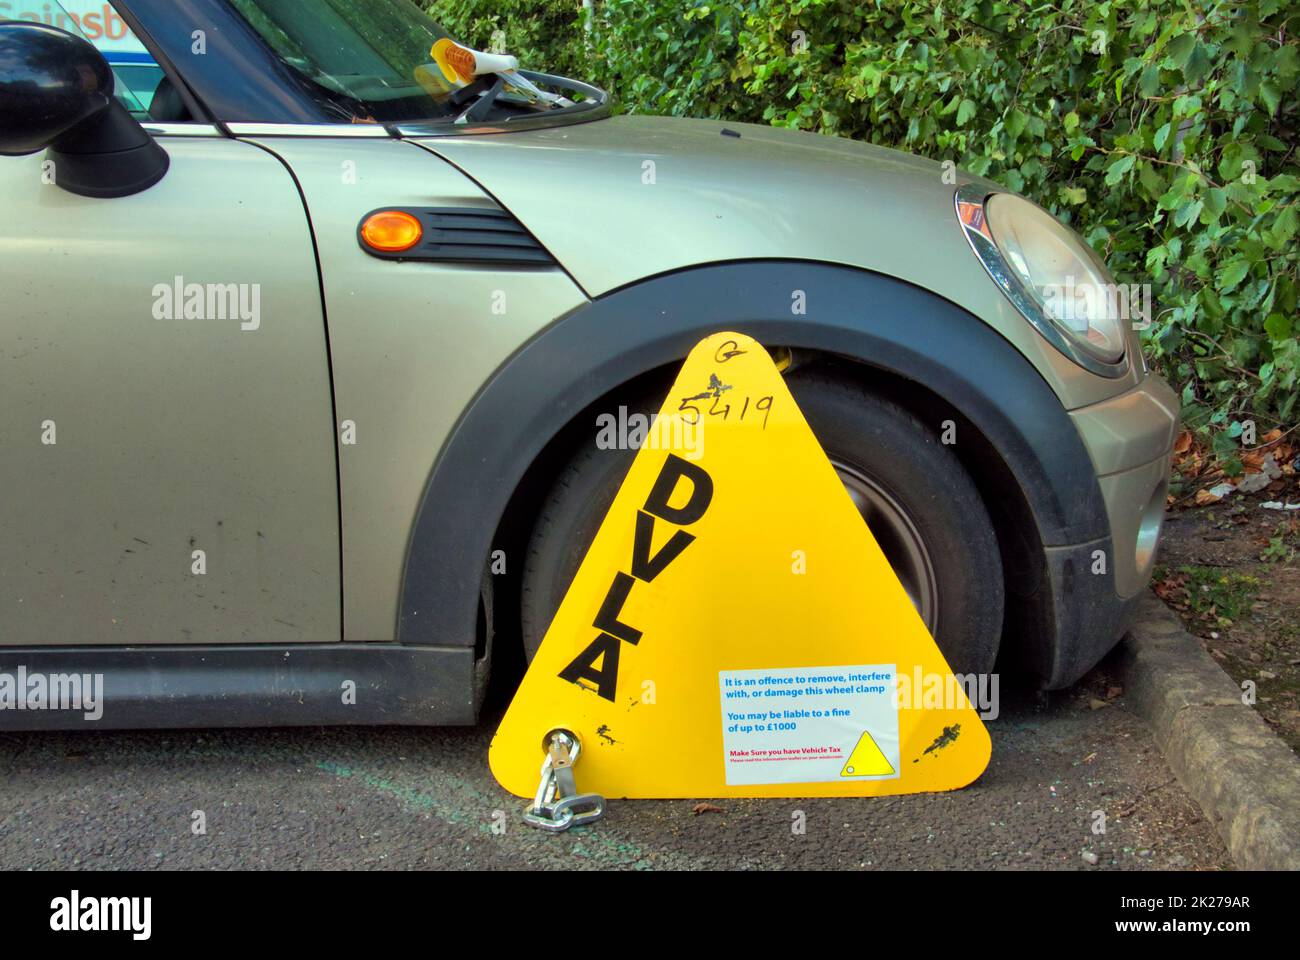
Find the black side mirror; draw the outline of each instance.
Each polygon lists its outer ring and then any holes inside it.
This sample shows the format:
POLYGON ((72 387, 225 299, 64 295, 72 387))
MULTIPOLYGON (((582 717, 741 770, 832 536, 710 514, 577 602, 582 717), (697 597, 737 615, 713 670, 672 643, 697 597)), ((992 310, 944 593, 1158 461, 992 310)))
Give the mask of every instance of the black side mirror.
POLYGON ((158 182, 168 170, 169 156, 113 96, 114 76, 103 56, 88 41, 58 28, 39 23, 16 21, 0 23, 0 155, 25 155, 49 147, 55 184, 70 192, 96 198, 122 197, 142 191, 158 182))

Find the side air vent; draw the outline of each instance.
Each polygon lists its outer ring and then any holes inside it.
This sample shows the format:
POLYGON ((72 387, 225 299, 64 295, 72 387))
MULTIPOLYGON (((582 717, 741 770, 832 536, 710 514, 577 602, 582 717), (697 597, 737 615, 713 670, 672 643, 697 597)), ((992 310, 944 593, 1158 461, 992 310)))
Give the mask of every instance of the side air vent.
POLYGON ((368 243, 359 226, 357 240, 366 252, 381 259, 512 266, 556 266, 556 261, 520 223, 507 212, 498 208, 466 207, 392 207, 375 211, 363 218, 362 227, 376 213, 391 211, 415 217, 422 229, 420 240, 408 249, 397 252, 378 249, 368 243))

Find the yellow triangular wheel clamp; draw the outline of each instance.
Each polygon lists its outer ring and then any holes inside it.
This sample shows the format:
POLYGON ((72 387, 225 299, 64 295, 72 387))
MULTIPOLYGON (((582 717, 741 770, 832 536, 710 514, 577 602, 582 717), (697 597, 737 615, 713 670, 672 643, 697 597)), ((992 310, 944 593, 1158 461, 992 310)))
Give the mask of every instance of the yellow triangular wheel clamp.
POLYGON ((947 790, 967 785, 983 772, 991 755, 988 732, 960 688, 763 347, 748 337, 728 332, 708 337, 693 349, 635 459, 512 702, 490 747, 490 766, 499 783, 518 796, 531 796, 537 785, 544 736, 557 727, 576 733, 583 747, 575 771, 580 789, 613 798, 864 796, 947 790), (939 707, 919 694, 940 684, 949 696, 939 707))

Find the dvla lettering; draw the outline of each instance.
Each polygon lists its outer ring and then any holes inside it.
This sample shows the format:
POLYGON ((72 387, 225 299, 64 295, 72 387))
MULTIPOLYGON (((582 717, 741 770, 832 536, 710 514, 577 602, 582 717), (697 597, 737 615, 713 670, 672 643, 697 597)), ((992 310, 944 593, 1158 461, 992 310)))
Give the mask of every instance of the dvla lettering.
POLYGON ((592 625, 601 633, 558 675, 561 679, 576 683, 583 681, 594 684, 596 694, 611 702, 615 700, 621 642, 638 645, 643 632, 619 620, 621 612, 637 580, 650 584, 696 539, 694 534, 678 529, 657 553, 651 555, 655 518, 680 526, 688 526, 702 518, 712 499, 714 485, 711 478, 702 468, 670 453, 642 508, 636 516, 630 573, 617 571, 592 625), (690 483, 690 495, 686 503, 678 508, 671 504, 681 479, 690 483))

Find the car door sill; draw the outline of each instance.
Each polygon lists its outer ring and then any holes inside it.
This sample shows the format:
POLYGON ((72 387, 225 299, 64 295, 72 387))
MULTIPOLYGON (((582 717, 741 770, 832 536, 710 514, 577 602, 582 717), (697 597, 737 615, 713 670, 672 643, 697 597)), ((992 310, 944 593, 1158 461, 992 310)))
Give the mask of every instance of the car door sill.
POLYGON ((350 725, 440 725, 473 724, 474 648, 421 646, 386 643, 332 643, 295 645, 104 646, 0 648, 0 730, 35 730, 350 725))

